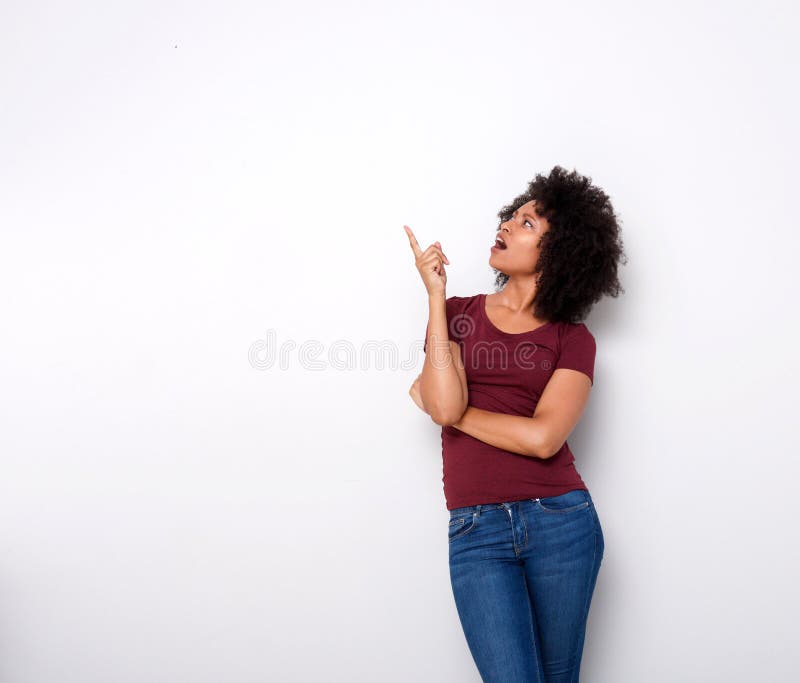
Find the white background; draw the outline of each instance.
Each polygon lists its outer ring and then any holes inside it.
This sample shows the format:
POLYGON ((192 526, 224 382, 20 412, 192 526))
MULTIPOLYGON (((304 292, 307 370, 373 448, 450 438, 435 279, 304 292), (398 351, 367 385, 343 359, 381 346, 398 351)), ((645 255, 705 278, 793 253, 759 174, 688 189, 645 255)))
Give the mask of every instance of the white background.
POLYGON ((339 681, 480 682, 460 628, 449 582, 439 430, 406 394, 420 368, 428 304, 402 224, 413 227, 423 247, 439 239, 449 258, 447 295, 494 291, 488 259, 498 210, 556 163, 585 174, 609 193, 621 218, 629 264, 621 271, 625 296, 599 302, 586 322, 598 341, 595 384, 585 416, 569 440, 603 523, 606 547, 589 618, 581 679, 593 683, 787 681, 796 679, 797 574, 797 349, 798 19, 791 3, 273 2, 4 2, 0 11, 0 421, 0 680, 4 683, 339 681), (267 340, 284 348, 284 363, 265 363, 267 340))

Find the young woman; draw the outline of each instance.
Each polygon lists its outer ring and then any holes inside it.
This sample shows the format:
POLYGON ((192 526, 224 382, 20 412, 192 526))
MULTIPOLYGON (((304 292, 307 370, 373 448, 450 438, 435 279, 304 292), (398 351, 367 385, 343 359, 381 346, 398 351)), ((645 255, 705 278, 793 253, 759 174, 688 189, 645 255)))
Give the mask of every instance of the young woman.
POLYGON ((618 264, 626 262, 618 221, 608 196, 584 177, 555 166, 548 176, 537 175, 525 192, 499 212, 500 223, 488 262, 496 274, 496 293, 446 297, 446 257, 439 241, 422 250, 409 227, 405 227, 430 302, 423 369, 409 392, 416 404, 442 426, 443 486, 449 516, 449 561, 452 592, 467 642, 483 681, 495 683, 572 683, 578 681, 588 613, 604 549, 603 534, 594 502, 576 467, 567 439, 585 409, 593 383, 596 339, 582 321, 602 295, 618 296, 623 290, 618 279, 618 264))

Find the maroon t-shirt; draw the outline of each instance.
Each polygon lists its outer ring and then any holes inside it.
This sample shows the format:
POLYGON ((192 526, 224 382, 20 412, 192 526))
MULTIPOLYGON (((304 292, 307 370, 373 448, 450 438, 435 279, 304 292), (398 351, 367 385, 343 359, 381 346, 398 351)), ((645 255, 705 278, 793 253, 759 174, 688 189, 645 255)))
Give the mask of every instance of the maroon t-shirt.
MULTIPOLYGON (((485 308, 486 293, 467 297, 452 296, 446 299, 449 340, 459 343, 469 389, 468 405, 489 411, 531 417, 549 379, 557 368, 569 368, 584 372, 592 381, 596 349, 594 337, 584 323, 549 322, 530 332, 509 333, 499 330, 488 318, 485 308)), ((548 459, 526 456, 495 447, 451 426, 441 428, 443 463, 443 486, 447 510, 461 507, 559 495, 575 489, 587 489, 574 464, 574 457, 566 441, 557 453, 548 459)))

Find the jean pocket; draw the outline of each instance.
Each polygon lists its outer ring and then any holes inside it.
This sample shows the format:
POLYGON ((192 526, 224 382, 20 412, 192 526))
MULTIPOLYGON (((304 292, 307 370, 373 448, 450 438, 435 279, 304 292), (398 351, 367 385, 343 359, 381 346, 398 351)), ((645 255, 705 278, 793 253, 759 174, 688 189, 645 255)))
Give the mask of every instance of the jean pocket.
POLYGON ((467 534, 476 526, 477 520, 477 513, 469 513, 450 519, 448 527, 448 540, 450 542, 467 534))
POLYGON ((550 513, 563 514, 587 508, 591 505, 591 500, 585 490, 579 489, 557 496, 540 498, 534 499, 538 509, 550 513))

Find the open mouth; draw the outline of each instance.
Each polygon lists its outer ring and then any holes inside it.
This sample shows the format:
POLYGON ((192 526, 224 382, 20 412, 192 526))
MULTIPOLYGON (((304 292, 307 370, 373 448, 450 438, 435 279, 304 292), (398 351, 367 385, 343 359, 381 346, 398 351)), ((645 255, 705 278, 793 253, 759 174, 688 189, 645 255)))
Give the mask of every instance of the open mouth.
POLYGON ((497 235, 494 247, 503 250, 507 248, 507 246, 503 240, 503 238, 497 235))

